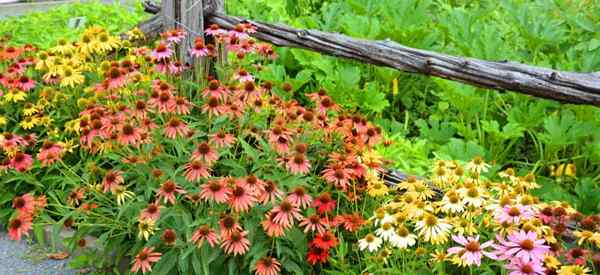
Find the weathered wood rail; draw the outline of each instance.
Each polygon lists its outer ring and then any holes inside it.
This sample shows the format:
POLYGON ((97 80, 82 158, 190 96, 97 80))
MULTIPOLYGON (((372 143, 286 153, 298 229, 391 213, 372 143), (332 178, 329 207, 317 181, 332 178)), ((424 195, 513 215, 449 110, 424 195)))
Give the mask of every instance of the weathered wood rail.
MULTIPOLYGON (((389 40, 377 41, 357 39, 345 35, 314 30, 297 29, 289 26, 263 22, 227 15, 223 11, 223 2, 218 0, 203 0, 201 11, 203 23, 217 24, 226 29, 232 29, 236 24, 249 22, 257 27, 257 32, 252 35, 256 38, 280 46, 300 48, 311 50, 330 55, 352 59, 367 63, 395 68, 401 71, 439 77, 485 88, 502 91, 506 90, 567 103, 600 106, 600 72, 582 73, 562 71, 528 65, 510 61, 489 61, 472 58, 455 56, 419 49, 411 48, 389 40)), ((140 29, 152 37, 157 35, 156 31, 164 29, 168 25, 172 25, 168 18, 162 18, 161 8, 147 1, 145 3, 146 11, 158 14, 146 21, 140 24, 140 29)), ((193 0, 163 0, 163 7, 165 2, 191 1, 193 0)))

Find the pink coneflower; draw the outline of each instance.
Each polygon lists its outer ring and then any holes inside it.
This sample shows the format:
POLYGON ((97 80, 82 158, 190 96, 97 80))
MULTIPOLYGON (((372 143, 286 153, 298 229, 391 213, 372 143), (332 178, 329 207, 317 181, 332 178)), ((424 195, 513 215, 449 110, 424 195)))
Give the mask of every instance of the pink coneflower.
POLYGON ((227 102, 227 104, 223 106, 223 110, 222 112, 228 117, 233 120, 234 119, 240 119, 244 114, 244 103, 238 100, 230 102, 227 102))
POLYGON ((8 133, 4 133, 0 139, 0 147, 7 151, 8 151, 26 143, 24 139, 19 135, 13 133, 7 132, 8 133))
POLYGON ((148 101, 157 107, 159 112, 162 113, 172 113, 175 109, 175 100, 173 95, 168 91, 162 91, 158 93, 158 97, 156 99, 152 98, 148 101))
POLYGON ((271 210, 274 215, 273 221, 285 227, 289 227, 294 224, 294 220, 299 220, 303 217, 300 213, 300 209, 295 206, 287 200, 283 199, 279 205, 275 207, 271 210))
POLYGON ((250 242, 246 237, 247 234, 246 231, 234 231, 224 237, 221 246, 227 254, 239 255, 243 255, 247 252, 249 248, 250 242))
POLYGON ((34 88, 35 86, 35 81, 24 75, 19 77, 18 81, 16 81, 15 86, 20 89, 24 91, 28 91, 34 88))
POLYGON ((172 74, 173 75, 179 75, 183 72, 186 67, 180 62, 182 61, 176 61, 168 64, 168 73, 172 74))
POLYGON ((325 114, 329 111, 337 111, 341 108, 328 96, 323 96, 318 100, 317 109, 318 113, 321 114, 325 114))
POLYGON ((208 142, 204 142, 197 145, 196 150, 192 153, 192 158, 199 159, 204 161, 209 164, 213 163, 214 161, 218 160, 219 157, 217 151, 212 148, 208 142))
POLYGON ((109 191, 109 190, 114 193, 118 186, 124 182, 124 179, 122 175, 122 172, 117 170, 113 171, 114 170, 109 170, 105 175, 105 176, 103 180, 103 192, 105 193, 109 191))
POLYGON ((206 224, 201 226, 193 233, 191 240, 198 248, 200 248, 205 240, 208 243, 210 247, 214 247, 218 244, 219 240, 218 236, 214 230, 207 225, 206 224))
POLYGON ((275 182, 270 180, 267 180, 264 184, 264 188, 260 190, 257 196, 258 201, 262 203, 266 203, 270 202, 274 205, 276 200, 281 198, 284 194, 278 188, 275 182))
POLYGON ((233 38, 242 39, 246 39, 249 37, 247 33, 246 34, 244 25, 240 24, 237 24, 233 29, 228 32, 229 36, 233 38))
POLYGON ((19 172, 23 172, 28 170, 32 167, 33 163, 33 159, 31 155, 25 153, 19 152, 18 152, 10 159, 9 164, 9 166, 19 172))
POLYGON ((566 258, 569 263, 578 265, 585 266, 587 260, 586 257, 588 256, 589 252, 588 250, 582 248, 576 247, 568 250, 567 255, 566 253, 566 258))
POLYGON ((266 58, 272 59, 273 60, 277 58, 278 56, 276 52, 273 49, 272 45, 271 45, 267 43, 261 43, 256 46, 256 53, 266 58))
POLYGON ((19 217, 14 218, 9 221, 8 228, 8 234, 11 239, 16 241, 20 240, 22 235, 28 236, 28 232, 32 227, 32 217, 27 214, 21 214, 17 216, 19 217))
POLYGON ((184 30, 180 29, 172 29, 174 30, 170 30, 163 33, 161 35, 167 42, 174 43, 180 43, 183 39, 185 37, 186 33, 184 30))
POLYGON ((247 212, 254 204, 256 200, 255 196, 254 196, 250 190, 248 190, 241 185, 237 183, 232 189, 231 194, 229 199, 229 203, 233 210, 239 212, 247 212))
POLYGON ((108 89, 117 89, 122 87, 125 86, 126 82, 125 72, 121 69, 114 67, 113 67, 106 73, 106 77, 108 89))
POLYGON ((321 233, 325 232, 328 226, 328 223, 326 218, 322 218, 319 214, 313 214, 310 216, 302 219, 302 220, 299 224, 300 227, 304 227, 304 233, 313 232, 317 231, 315 232, 321 233))
POLYGON ((177 117, 173 117, 166 123, 164 131, 165 136, 171 139, 175 139, 178 135, 184 137, 188 134, 189 130, 188 126, 182 121, 178 118, 177 117))
POLYGON ((244 69, 240 68, 233 77, 236 80, 243 83, 244 82, 252 82, 254 81, 254 77, 248 72, 244 69))
POLYGON ((197 58, 204 57, 209 55, 209 51, 201 38, 197 38, 194 44, 194 48, 193 46, 190 50, 190 55, 193 57, 197 58))
POLYGON ((133 262, 133 267, 132 265, 131 271, 135 273, 141 270, 143 274, 152 270, 151 265, 156 262, 160 260, 162 254, 158 252, 154 252, 154 247, 146 247, 137 254, 133 262))
POLYGON ((286 165, 292 174, 304 174, 308 173, 311 166, 307 158, 304 154, 300 153, 297 153, 291 158, 286 162, 286 165))
POLYGON ((202 91, 202 95, 207 98, 214 97, 216 97, 216 99, 224 100, 225 99, 227 95, 227 91, 221 86, 218 80, 212 80, 208 83, 208 87, 202 91))
POLYGON ((147 105, 144 101, 140 100, 137 100, 135 104, 135 107, 133 111, 133 115, 134 117, 143 119, 147 117, 147 112, 148 110, 147 105))
POLYGON ((192 159, 190 162, 184 165, 185 173, 185 178, 190 182, 198 181, 198 180, 202 178, 206 178, 210 176, 210 167, 209 167, 202 161, 198 159, 192 159))
POLYGON ((551 224, 554 220, 552 209, 551 207, 544 207, 538 214, 538 218, 545 224, 551 224))
POLYGON ((514 224, 519 224, 523 220, 528 220, 534 217, 535 213, 531 207, 526 205, 507 205, 502 208, 497 209, 494 214, 499 224, 507 223, 514 224))
POLYGON ((227 147, 228 146, 232 145, 235 141, 235 139, 233 135, 225 132, 224 131, 220 131, 210 137, 213 139, 211 140, 214 145, 219 148, 227 147))
POLYGON ((344 192, 348 188, 352 174, 352 170, 348 169, 340 164, 334 164, 323 170, 323 177, 326 182, 333 184, 338 188, 344 190, 344 192))
POLYGON ((205 34, 211 36, 222 36, 226 34, 227 32, 226 30, 222 29, 217 25, 216 24, 212 24, 205 30, 205 34))
POLYGON ((315 207, 319 213, 323 214, 326 213, 330 212, 334 210, 336 206, 336 200, 332 199, 330 194, 326 192, 318 196, 313 202, 313 207, 315 207))
POLYGON ((493 244, 492 240, 486 242, 480 245, 479 238, 479 234, 474 237, 468 237, 466 238, 462 235, 453 235, 452 238, 457 243, 462 245, 462 247, 458 246, 452 247, 447 250, 448 254, 454 254, 459 255, 462 260, 468 265, 474 265, 481 266, 481 259, 483 255, 496 260, 496 256, 489 252, 483 250, 488 247, 489 247, 493 244))
POLYGON ((516 257, 516 258, 511 259, 510 263, 509 263, 504 267, 510 271, 509 275, 545 275, 545 269, 539 261, 529 260, 525 260, 521 258, 516 257))
POLYGON ((20 216, 21 215, 30 215, 34 212, 35 208, 35 198, 29 193, 28 193, 21 196, 16 196, 13 200, 13 208, 14 208, 19 211, 20 216))
POLYGON ((121 127, 118 138, 118 142, 123 145, 133 145, 135 146, 141 140, 141 136, 142 130, 130 124, 125 124, 121 126, 121 127))
POLYGON ((152 203, 149 203, 145 209, 140 213, 139 220, 145 220, 149 219, 155 221, 157 221, 160 217, 160 208, 162 208, 163 207, 156 201, 152 203))
POLYGON ((229 198, 231 191, 226 185, 224 181, 213 180, 201 186, 200 196, 203 200, 208 201, 214 201, 218 203, 222 203, 226 202, 229 198))
POLYGON ((51 141, 45 141, 42 145, 40 149, 40 151, 37 155, 36 158, 41 162, 42 166, 50 165, 55 162, 59 160, 60 160, 60 155, 61 157, 63 151, 63 147, 62 146, 51 141))
POLYGON ((288 200, 293 204, 302 209, 310 206, 312 202, 312 197, 308 194, 304 188, 305 187, 298 186, 293 189, 293 191, 288 194, 288 200))
POLYGON ((255 275, 275 275, 279 274, 280 270, 280 263, 274 258, 269 256, 265 256, 258 260, 254 268, 255 272, 255 275))
POLYGON ((281 225, 275 222, 274 221, 275 214, 270 211, 265 214, 265 218, 261 223, 262 226, 264 231, 268 236, 273 238, 283 236, 285 233, 285 228, 281 225))
POLYGON ((224 111, 224 107, 221 104, 218 97, 214 96, 210 96, 202 107, 202 111, 210 116, 217 116, 221 115, 224 111))
POLYGON ((169 58, 172 54, 173 53, 172 51, 166 43, 162 42, 160 42, 157 46, 152 52, 151 55, 154 59, 159 60, 161 60, 169 58))
POLYGON ((234 217, 230 215, 225 215, 225 216, 221 218, 219 222, 220 232, 221 236, 223 237, 235 231, 240 231, 243 229, 242 228, 234 217))
POLYGON ((512 233, 508 235, 508 240, 503 239, 501 236, 497 236, 500 245, 493 245, 496 249, 495 254, 502 260, 510 258, 517 257, 529 262, 530 260, 535 261, 543 261, 544 257, 544 254, 548 252, 550 247, 546 245, 544 245, 545 241, 544 239, 538 239, 535 231, 527 232, 521 229, 520 231, 512 233))
POLYGON ((172 204, 175 204, 176 200, 175 195, 178 194, 185 194, 186 192, 185 190, 178 186, 175 182, 171 180, 166 180, 161 186, 159 190, 156 195, 159 199, 164 197, 164 202, 166 203, 168 202, 172 204))
POLYGON ((192 104, 185 98, 181 96, 176 96, 175 99, 175 103, 174 107, 176 115, 177 114, 187 115, 189 114, 192 107, 192 104))
MULTIPOLYGON (((281 153, 285 153, 289 151, 290 140, 282 136, 280 136, 280 137, 273 141, 271 141, 271 143, 273 146, 276 152, 281 153)), ((288 159, 284 159, 282 163, 287 164, 290 160, 288 159)))

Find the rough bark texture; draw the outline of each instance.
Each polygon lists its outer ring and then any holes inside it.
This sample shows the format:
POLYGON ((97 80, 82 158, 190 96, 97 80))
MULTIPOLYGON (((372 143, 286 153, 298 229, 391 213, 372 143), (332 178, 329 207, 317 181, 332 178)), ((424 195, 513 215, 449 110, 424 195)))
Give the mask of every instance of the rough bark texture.
POLYGON ((538 97, 546 98, 568 103, 600 106, 600 72, 590 73, 567 72, 532 66, 510 61, 501 62, 481 60, 473 58, 460 57, 407 47, 389 40, 383 41, 372 41, 353 38, 342 34, 324 32, 316 30, 302 30, 279 24, 273 24, 249 20, 239 17, 225 15, 222 11, 222 0, 204 0, 204 11, 206 24, 218 24, 224 28, 231 29, 238 23, 249 22, 257 27, 257 32, 252 35, 258 39, 280 46, 302 48, 336 56, 357 60, 367 63, 391 67, 402 71, 435 76, 481 87, 497 90, 509 90, 538 97), (214 7, 221 7, 216 12, 214 7))

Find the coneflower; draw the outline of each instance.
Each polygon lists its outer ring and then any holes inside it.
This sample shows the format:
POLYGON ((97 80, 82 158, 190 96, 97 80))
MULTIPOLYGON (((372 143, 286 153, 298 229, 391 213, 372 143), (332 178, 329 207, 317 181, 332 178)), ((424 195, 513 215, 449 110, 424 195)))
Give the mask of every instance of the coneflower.
POLYGON ((232 208, 234 210, 238 212, 246 212, 253 206, 256 201, 256 199, 252 192, 240 184, 236 184, 232 189, 231 194, 229 198, 229 204, 232 208))
POLYGON ((226 253, 236 255, 242 255, 246 253, 249 249, 250 241, 246 237, 248 232, 244 231, 238 231, 236 230, 224 236, 221 246, 226 253))
POLYGON ((285 227, 289 227, 294 224, 294 220, 299 220, 303 217, 300 213, 300 209, 295 206, 286 199, 284 198, 278 206, 274 207, 271 211, 275 215, 273 221, 285 227))
POLYGON ((182 194, 186 193, 186 191, 177 185, 174 181, 170 180, 166 180, 161 186, 159 190, 156 195, 159 199, 164 197, 164 202, 166 203, 168 202, 172 204, 175 204, 176 200, 175 195, 178 194, 182 194))
POLYGON ((30 215, 26 214, 20 214, 15 218, 11 219, 8 224, 8 234, 11 239, 16 241, 20 240, 22 235, 28 236, 29 232, 32 227, 32 219, 30 215))
POLYGON ((268 236, 273 238, 283 236, 285 233, 285 228, 281 224, 274 222, 274 219, 276 214, 270 211, 269 211, 265 214, 265 218, 261 223, 262 227, 264 231, 267 235, 268 236))
POLYGON ((302 220, 299 224, 300 227, 304 227, 304 231, 305 233, 312 232, 316 232, 321 233, 325 232, 328 226, 328 222, 327 219, 322 217, 318 214, 313 214, 309 216, 302 219, 302 220))
POLYGON ((280 270, 280 263, 275 258, 268 256, 267 256, 260 258, 256 263, 254 268, 255 272, 255 275, 275 275, 279 274, 280 270))
POLYGON ((221 148, 226 147, 232 145, 235 141, 235 137, 231 134, 227 133, 223 131, 218 131, 217 133, 210 136, 212 142, 217 148, 221 148))
POLYGON ((150 219, 156 221, 160 218, 160 209, 163 207, 156 201, 157 202, 149 203, 147 206, 140 214, 139 219, 141 220, 150 219))
POLYGON ((171 56, 173 52, 166 43, 160 41, 156 48, 152 51, 151 56, 156 59, 159 60, 163 60, 170 57, 171 56))
POLYGON ((197 181, 202 178, 206 178, 210 176, 210 167, 201 160, 199 159, 192 159, 190 162, 184 165, 185 177, 189 182, 192 182, 197 181))
POLYGON ((124 182, 123 175, 122 177, 122 172, 117 170, 109 170, 105 175, 103 181, 103 192, 105 193, 109 191, 114 192, 118 186, 124 182))
POLYGON ((206 224, 201 226, 193 233, 191 240, 196 246, 200 248, 205 240, 208 243, 210 247, 214 247, 218 244, 219 240, 218 236, 214 230, 207 225, 206 224))
POLYGON ((200 196, 203 200, 208 201, 214 201, 218 203, 223 203, 229 200, 229 195, 230 197, 231 192, 230 188, 226 186, 224 181, 218 180, 212 180, 207 183, 201 186, 200 196))
POLYGON ((310 206, 312 202, 312 198, 306 191, 303 186, 296 186, 288 195, 288 200, 293 204, 302 209, 310 206))
POLYGON ((209 164, 214 162, 214 161, 218 160, 219 157, 216 150, 213 149, 208 142, 203 142, 199 144, 198 144, 195 151, 192 154, 192 158, 202 160, 209 164))
POLYGON ((135 273, 141 270, 143 274, 152 271, 151 265, 156 262, 160 260, 162 254, 158 252, 154 252, 154 247, 146 247, 137 254, 133 262, 133 267, 132 265, 131 271, 135 273))
POLYGON ((182 121, 176 117, 172 117, 166 124, 164 130, 165 136, 169 138, 174 139, 178 136, 185 137, 187 134, 189 130, 188 126, 182 121))
POLYGON ((288 169, 293 174, 304 174, 308 173, 311 166, 307 159, 306 155, 305 155, 301 153, 296 153, 294 156, 287 161, 286 165, 288 169))

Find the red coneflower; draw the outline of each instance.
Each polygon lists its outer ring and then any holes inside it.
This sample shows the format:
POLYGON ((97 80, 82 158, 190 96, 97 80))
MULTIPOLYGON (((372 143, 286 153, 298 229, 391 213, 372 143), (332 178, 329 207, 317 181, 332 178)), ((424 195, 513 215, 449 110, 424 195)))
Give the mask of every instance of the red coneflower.
POLYGON ((201 226, 193 233, 191 240, 199 249, 201 247, 204 241, 207 241, 210 247, 215 247, 218 243, 219 241, 218 236, 214 230, 207 225, 206 224, 201 226))
POLYGON ((18 152, 10 159, 9 164, 9 166, 19 172, 23 172, 28 170, 32 167, 33 163, 33 159, 31 155, 25 153, 19 152, 18 152))
POLYGON ((304 174, 308 173, 311 166, 307 158, 304 154, 300 153, 297 153, 285 163, 288 169, 293 174, 304 174))
POLYGON ((133 126, 134 125, 129 124, 125 124, 121 126, 120 132, 118 138, 118 142, 123 145, 131 145, 135 146, 139 141, 141 138, 141 129, 133 126))
POLYGON ((166 180, 161 186, 159 190, 156 195, 159 199, 164 197, 164 202, 166 203, 168 202, 172 204, 175 204, 176 200, 175 195, 178 194, 185 194, 186 192, 185 190, 178 186, 175 182, 171 180, 166 180))
POLYGON ((42 145, 40 149, 40 151, 37 155, 36 158, 41 162, 42 166, 50 165, 59 160, 60 160, 60 156, 62 155, 63 148, 62 146, 51 141, 45 141, 42 145))
POLYGON ((150 220, 157 221, 160 217, 160 209, 163 207, 156 201, 152 203, 149 203, 145 209, 140 213, 139 220, 150 220))
POLYGON ((264 231, 268 236, 273 238, 282 236, 286 233, 284 231, 286 228, 279 224, 274 222, 274 218, 276 214, 274 214, 274 213, 270 211, 265 214, 265 220, 261 221, 261 225, 262 225, 264 231))
POLYGON ((210 167, 204 163, 204 162, 199 159, 192 159, 190 162, 184 165, 185 173, 185 178, 190 182, 198 181, 198 180, 202 178, 206 178, 210 176, 210 167))
POLYGON ((218 160, 219 157, 216 151, 212 148, 208 142, 204 142, 199 144, 196 148, 196 149, 192 154, 192 158, 202 160, 209 164, 213 163, 214 161, 218 160))
POLYGON ((231 191, 226 185, 224 181, 213 180, 201 186, 200 196, 203 200, 210 201, 214 201, 218 203, 222 203, 226 202, 229 198, 231 191))
POLYGON ((356 232, 361 226, 365 224, 365 220, 363 218, 360 213, 356 212, 352 214, 347 214, 342 216, 342 222, 345 230, 352 232, 356 232))
POLYGON ((352 170, 347 168, 342 165, 338 164, 334 164, 323 170, 323 177, 326 182, 333 184, 338 188, 346 191, 349 185, 352 174, 352 170))
POLYGON ((275 275, 279 274, 280 270, 280 264, 277 260, 277 259, 269 256, 265 256, 258 260, 254 268, 255 272, 255 275, 275 275))
POLYGON ((570 248, 566 255, 567 260, 569 263, 584 266, 586 263, 587 259, 586 259, 589 253, 589 251, 585 249, 579 247, 570 248))
POLYGON ((182 121, 176 117, 172 117, 166 124, 164 130, 165 136, 171 139, 175 139, 178 135, 184 137, 188 134, 189 130, 188 126, 182 121))
POLYGON ((327 250, 336 246, 337 246, 338 242, 338 241, 334 234, 328 231, 323 233, 318 233, 314 239, 313 242, 314 245, 322 249, 327 250))
POLYGON ((169 229, 165 229, 161 237, 161 239, 165 244, 170 246, 174 245, 177 239, 177 236, 175 231, 171 229, 167 228, 169 229))
POLYGON ((30 215, 34 212, 35 208, 35 198, 29 193, 28 193, 21 196, 16 196, 13 200, 13 208, 17 209, 18 210, 20 215, 26 215, 24 214, 30 215))
POLYGON ((288 194, 288 200, 293 204, 301 209, 306 208, 310 206, 312 202, 312 198, 306 191, 303 187, 299 186, 298 186, 294 188, 292 192, 288 194))
POLYGON ((323 214, 334 210, 336 206, 336 200, 332 199, 330 194, 326 192, 318 196, 313 202, 313 207, 315 207, 319 213, 323 214))
POLYGON ((220 131, 215 134, 210 136, 212 139, 212 143, 214 143, 216 147, 221 148, 232 145, 235 141, 234 135, 220 131))
POLYGON ((250 242, 246 237, 247 233, 246 231, 234 231, 224 236, 221 246, 227 254, 239 255, 243 255, 247 252, 249 248, 250 242))
POLYGON ((264 183, 263 189, 258 193, 257 198, 260 203, 266 203, 270 202, 275 205, 275 201, 280 198, 283 197, 283 192, 280 191, 274 181, 269 180, 264 183))
POLYGON ((307 260, 311 265, 315 265, 317 263, 326 263, 328 259, 329 255, 328 250, 323 249, 319 247, 315 246, 313 242, 312 241, 309 245, 309 249, 307 255, 307 260))
POLYGON ((114 170, 109 170, 105 175, 105 176, 103 180, 103 192, 105 193, 109 191, 109 190, 114 193, 118 186, 124 182, 124 179, 122 175, 122 172, 117 170, 113 171, 114 170))
POLYGON ((160 260, 162 254, 158 252, 154 252, 154 247, 145 247, 142 251, 137 254, 133 262, 133 265, 131 269, 132 272, 137 272, 141 269, 142 273, 148 272, 152 270, 151 265, 156 262, 160 260))
POLYGON ((271 210, 274 215, 273 221, 285 227, 289 227, 294 224, 294 220, 299 220, 303 217, 300 213, 300 209, 295 206, 286 199, 284 199, 279 205, 275 207, 271 210))
POLYGON ((313 232, 317 231, 315 232, 321 233, 325 232, 328 226, 328 224, 327 219, 323 218, 318 214, 312 214, 311 216, 303 218, 301 222, 299 224, 300 227, 304 227, 304 233, 313 232))
POLYGON ((28 236, 28 232, 32 227, 32 217, 27 214, 21 214, 15 218, 10 220, 8 226, 8 233, 10 238, 17 241, 20 240, 22 235, 28 236))
POLYGON ((232 189, 231 194, 229 199, 229 203, 232 209, 237 212, 246 212, 253 206, 256 201, 256 199, 253 193, 240 184, 236 184, 232 189))

